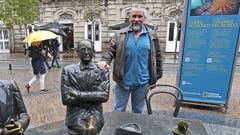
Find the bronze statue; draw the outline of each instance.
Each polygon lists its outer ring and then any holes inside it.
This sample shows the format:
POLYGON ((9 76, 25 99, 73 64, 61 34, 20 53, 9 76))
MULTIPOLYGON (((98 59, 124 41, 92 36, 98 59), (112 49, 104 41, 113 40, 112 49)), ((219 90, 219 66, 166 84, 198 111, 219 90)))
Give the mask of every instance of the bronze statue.
POLYGON ((23 135, 25 130, 28 126, 30 122, 30 118, 28 114, 27 115, 27 111, 19 89, 15 81, 11 80, 0 80, 0 127, 0 135, 23 135))
POLYGON ((109 73, 108 69, 99 69, 97 65, 92 61, 94 54, 94 45, 92 41, 85 39, 78 42, 77 52, 80 59, 80 63, 74 64, 69 65, 63 68, 61 78, 61 88, 62 100, 63 104, 67 106, 67 111, 65 120, 65 124, 68 128, 68 134, 73 135, 97 135, 103 127, 104 121, 103 116, 102 103, 107 101, 109 97, 110 82, 109 77, 109 73))

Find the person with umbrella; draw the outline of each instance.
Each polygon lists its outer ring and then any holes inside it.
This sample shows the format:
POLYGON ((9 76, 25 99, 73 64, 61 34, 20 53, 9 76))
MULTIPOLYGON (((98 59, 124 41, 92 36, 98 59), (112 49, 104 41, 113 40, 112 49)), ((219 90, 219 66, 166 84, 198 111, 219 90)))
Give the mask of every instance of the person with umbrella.
POLYGON ((56 63, 58 68, 60 68, 60 66, 58 62, 58 54, 59 50, 58 52, 59 48, 58 49, 59 45, 59 44, 57 39, 55 38, 56 39, 52 39, 50 42, 50 46, 52 50, 52 56, 53 54, 52 63, 52 67, 57 67, 53 64, 56 63))
POLYGON ((45 75, 46 71, 44 63, 44 57, 42 53, 41 54, 41 49, 42 49, 40 45, 42 41, 55 38, 58 36, 52 32, 46 31, 37 31, 28 35, 23 41, 23 42, 27 43, 31 43, 31 45, 29 48, 30 53, 29 54, 30 59, 31 57, 31 62, 33 70, 34 76, 31 80, 26 83, 25 86, 27 90, 28 94, 29 92, 30 86, 37 80, 39 80, 40 86, 40 91, 41 93, 47 91, 45 88, 45 83, 44 85, 45 79, 45 75))
POLYGON ((44 63, 44 57, 42 53, 41 54, 41 49, 42 49, 40 44, 42 43, 40 42, 33 42, 29 48, 29 57, 31 58, 31 62, 33 70, 33 74, 34 74, 33 78, 25 84, 26 89, 27 87, 27 91, 29 94, 30 87, 35 81, 39 80, 40 86, 40 92, 44 92, 48 90, 45 89, 45 75, 46 71, 44 63))

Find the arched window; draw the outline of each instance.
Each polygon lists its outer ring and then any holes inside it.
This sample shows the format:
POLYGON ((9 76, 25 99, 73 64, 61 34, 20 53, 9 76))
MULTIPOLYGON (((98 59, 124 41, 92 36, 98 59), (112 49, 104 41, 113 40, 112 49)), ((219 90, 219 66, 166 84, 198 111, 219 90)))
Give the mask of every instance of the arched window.
POLYGON ((59 15, 59 19, 57 20, 73 20, 74 19, 72 15, 67 13, 62 13, 64 14, 59 15))

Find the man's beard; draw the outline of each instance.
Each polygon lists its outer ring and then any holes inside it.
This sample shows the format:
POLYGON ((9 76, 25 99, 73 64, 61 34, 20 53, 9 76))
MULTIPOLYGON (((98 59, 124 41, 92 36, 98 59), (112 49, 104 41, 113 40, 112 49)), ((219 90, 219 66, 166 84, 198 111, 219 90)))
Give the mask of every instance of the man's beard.
POLYGON ((138 23, 132 23, 132 30, 135 32, 143 30, 142 29, 142 24, 138 23))

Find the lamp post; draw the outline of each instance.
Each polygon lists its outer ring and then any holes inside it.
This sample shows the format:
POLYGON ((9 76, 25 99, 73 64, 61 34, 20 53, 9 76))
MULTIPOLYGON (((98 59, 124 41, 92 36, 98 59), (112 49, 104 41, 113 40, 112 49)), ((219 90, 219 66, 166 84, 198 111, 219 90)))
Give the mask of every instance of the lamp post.
POLYGON ((181 13, 180 6, 182 5, 182 1, 176 1, 177 11, 177 13, 175 17, 174 18, 176 22, 177 26, 177 31, 175 39, 175 44, 174 57, 174 61, 176 61, 177 57, 176 58, 177 51, 177 47, 178 37, 180 33, 179 32, 181 28, 181 21, 180 23, 181 19, 181 13))

